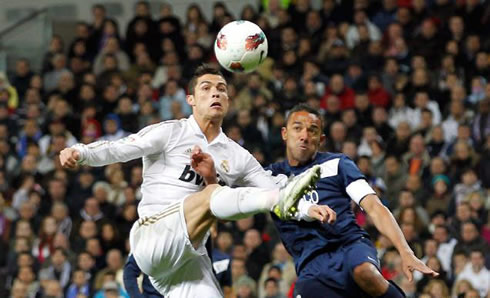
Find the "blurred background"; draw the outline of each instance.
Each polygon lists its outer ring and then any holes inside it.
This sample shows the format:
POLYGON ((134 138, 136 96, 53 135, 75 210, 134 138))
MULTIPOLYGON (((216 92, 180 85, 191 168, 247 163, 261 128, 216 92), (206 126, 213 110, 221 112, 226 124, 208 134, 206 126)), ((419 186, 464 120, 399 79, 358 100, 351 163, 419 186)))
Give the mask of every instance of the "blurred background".
MULTIPOLYGON (((326 151, 343 152, 354 160, 396 218, 414 253, 442 275, 432 281, 419 275, 410 283, 400 271, 400 258, 389 241, 375 230, 370 219, 353 205, 359 225, 366 228, 377 248, 384 277, 394 280, 411 297, 488 297, 490 285, 490 141, 490 3, 478 0, 315 0, 178 1, 66 1, 2 0, 0 16, 0 297, 108 297, 115 287, 118 296, 129 297, 122 283, 122 272, 129 250, 127 239, 141 195, 141 160, 99 168, 82 168, 75 172, 62 169, 57 158, 61 149, 79 142, 88 143, 98 140, 116 140, 158 121, 188 117, 191 111, 185 100, 188 82, 195 68, 202 63, 216 64, 212 45, 219 29, 231 20, 244 19, 257 23, 268 37, 269 56, 256 72, 247 75, 226 73, 232 106, 223 128, 229 137, 250 151, 263 166, 285 157, 280 132, 289 109, 302 101, 321 111, 325 121, 326 151)), ((232 223, 220 223, 213 250, 229 260, 231 271, 231 297, 291 297, 295 278, 294 266, 268 216, 259 215, 232 223)))

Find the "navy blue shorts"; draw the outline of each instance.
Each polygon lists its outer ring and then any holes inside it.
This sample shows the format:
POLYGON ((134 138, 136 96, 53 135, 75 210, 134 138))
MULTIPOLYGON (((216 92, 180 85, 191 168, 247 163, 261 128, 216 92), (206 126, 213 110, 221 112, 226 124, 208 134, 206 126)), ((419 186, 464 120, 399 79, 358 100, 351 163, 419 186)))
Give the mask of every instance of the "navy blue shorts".
POLYGON ((380 270, 379 262, 377 256, 377 251, 369 239, 362 237, 362 238, 341 247, 334 251, 322 253, 307 263, 300 273, 296 283, 293 297, 310 298, 329 297, 333 298, 340 297, 370 297, 357 286, 352 277, 352 273, 355 267, 366 262, 371 263, 380 270))

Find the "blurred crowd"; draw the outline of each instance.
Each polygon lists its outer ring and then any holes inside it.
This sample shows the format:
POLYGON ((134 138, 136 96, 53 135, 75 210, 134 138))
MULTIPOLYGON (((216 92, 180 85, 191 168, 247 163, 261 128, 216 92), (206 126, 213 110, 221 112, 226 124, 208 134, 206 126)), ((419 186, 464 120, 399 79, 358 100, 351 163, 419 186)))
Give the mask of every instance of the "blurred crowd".
MULTIPOLYGON (((122 281, 122 269, 129 251, 128 233, 137 216, 142 168, 141 161, 68 171, 61 168, 58 157, 60 150, 79 142, 88 143, 98 140, 117 140, 150 124, 164 120, 188 117, 192 111, 186 103, 187 84, 195 68, 203 63, 216 63, 213 50, 215 36, 223 25, 235 19, 249 20, 258 24, 268 37, 269 56, 257 71, 247 75, 226 73, 232 107, 223 129, 229 137, 249 150, 263 166, 283 158, 284 148, 280 134, 288 109, 302 101, 322 111, 327 139, 324 150, 344 153, 354 160, 385 204, 392 211, 415 254, 441 275, 431 280, 418 274, 411 283, 402 275, 399 256, 388 239, 378 233, 364 213, 354 206, 358 223, 369 232, 378 250, 383 275, 399 284, 410 297, 490 297, 490 6, 487 0, 323 0, 320 9, 313 9, 309 0, 264 0, 239 12, 230 12, 224 2, 215 2, 211 19, 206 19, 198 3, 189 5, 185 19, 176 18, 170 4, 163 4, 157 20, 146 2, 137 2, 133 19, 122 29, 102 5, 93 5, 91 20, 78 22, 71 41, 54 34, 44 54, 42 69, 35 72, 27 59, 17 59, 13 73, 0 73, 0 258, 0 297, 127 297, 122 281)), ((290 297, 295 278, 294 266, 267 215, 259 215, 237 222, 220 224, 214 248, 231 258, 233 294, 239 297, 290 297)))

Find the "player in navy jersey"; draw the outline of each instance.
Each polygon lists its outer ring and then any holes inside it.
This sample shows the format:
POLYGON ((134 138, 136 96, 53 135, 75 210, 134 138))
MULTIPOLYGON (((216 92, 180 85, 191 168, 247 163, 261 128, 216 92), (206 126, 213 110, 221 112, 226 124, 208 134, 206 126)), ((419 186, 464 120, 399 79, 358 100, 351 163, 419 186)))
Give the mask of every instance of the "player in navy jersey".
POLYGON ((336 212, 337 218, 334 223, 281 221, 273 215, 274 221, 284 244, 294 260, 298 277, 295 288, 295 297, 307 298, 312 297, 404 297, 403 292, 393 283, 387 281, 381 274, 376 250, 369 238, 369 234, 357 225, 351 206, 351 199, 370 215, 377 229, 391 240, 401 256, 404 273, 410 281, 414 270, 434 276, 439 275, 414 256, 390 211, 384 207, 353 161, 343 154, 330 153, 317 151, 324 140, 322 121, 319 112, 305 105, 297 105, 289 114, 286 125, 282 130, 282 137, 287 147, 285 160, 268 166, 274 175, 283 174, 288 176, 297 175, 315 165, 321 165, 321 179, 317 182, 316 189, 308 195, 307 199, 320 205, 327 205, 336 212))

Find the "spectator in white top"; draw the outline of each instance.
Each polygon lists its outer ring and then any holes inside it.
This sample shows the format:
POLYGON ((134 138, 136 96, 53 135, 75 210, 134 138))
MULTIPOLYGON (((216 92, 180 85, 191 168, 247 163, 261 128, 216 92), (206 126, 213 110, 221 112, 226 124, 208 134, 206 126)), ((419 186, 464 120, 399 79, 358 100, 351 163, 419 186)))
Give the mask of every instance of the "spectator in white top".
POLYGON ((105 135, 101 137, 101 140, 112 141, 118 140, 128 135, 129 133, 123 130, 121 126, 120 119, 116 114, 110 113, 112 114, 107 115, 104 122, 104 129, 105 135))
POLYGON ((433 238, 437 241, 438 245, 437 252, 437 256, 441 263, 443 269, 449 276, 451 273, 451 260, 453 253, 454 248, 457 243, 456 239, 451 237, 448 230, 447 226, 443 225, 437 225, 434 230, 433 234, 433 238))
POLYGON ((159 101, 159 113, 162 120, 168 120, 174 118, 171 112, 171 106, 173 102, 179 102, 181 105, 181 111, 185 116, 189 116, 192 112, 191 107, 186 102, 186 94, 183 88, 178 85, 177 81, 173 80, 168 80, 165 86, 165 92, 159 101))
POLYGON ((373 126, 368 126, 363 129, 363 135, 360 144, 358 148, 358 154, 359 156, 363 155, 370 156, 372 155, 372 152, 370 144, 374 141, 376 140, 381 141, 381 137, 378 134, 376 130, 373 126))
POLYGON ((389 118, 388 122, 392 128, 396 129, 401 122, 407 122, 413 130, 416 127, 414 122, 415 118, 415 111, 410 107, 406 105, 406 101, 405 94, 399 93, 394 96, 393 105, 389 112, 389 118))
POLYGON ((474 288, 478 290, 481 297, 486 297, 489 292, 490 288, 490 271, 484 267, 485 260, 484 257, 484 252, 479 249, 475 249, 471 251, 470 259, 470 263, 467 264, 464 269, 458 277, 457 280, 467 280, 471 283, 474 288))
POLYGON ((455 100, 452 100, 450 104, 450 113, 447 118, 443 121, 442 126, 444 131, 445 141, 448 143, 452 142, 456 139, 459 125, 467 119, 463 102, 455 100))
POLYGON ((61 75, 65 72, 69 72, 69 71, 66 66, 66 56, 63 54, 59 53, 54 55, 51 61, 51 62, 53 66, 53 70, 50 71, 45 74, 43 79, 44 83, 44 90, 47 92, 53 91, 58 85, 61 75))
POLYGON ((41 155, 47 155, 49 152, 50 146, 52 143, 54 136, 59 135, 66 135, 66 145, 71 146, 77 143, 77 139, 74 137, 70 131, 66 129, 66 123, 61 119, 53 119, 49 124, 48 128, 50 133, 45 135, 39 140, 39 147, 41 155))
POLYGON ((357 26, 362 24, 366 25, 368 30, 369 36, 371 41, 375 41, 380 40, 382 36, 381 32, 378 27, 371 22, 368 18, 367 13, 363 10, 357 10, 354 14, 354 24, 350 26, 349 30, 347 31, 346 40, 347 45, 349 49, 353 49, 357 44, 360 40, 359 31, 357 26))
POLYGON ((421 121, 421 117, 422 111, 425 108, 429 109, 433 115, 433 124, 438 125, 441 121, 441 113, 437 102, 430 100, 428 93, 424 91, 420 91, 415 94, 414 103, 415 101, 415 109, 414 118, 415 126, 419 126, 421 121))
POLYGON ((107 41, 100 53, 99 53, 95 59, 94 66, 94 74, 99 75, 103 70, 103 61, 104 57, 108 54, 112 55, 116 58, 117 62, 118 69, 121 71, 125 71, 129 69, 130 65, 130 60, 128 56, 125 52, 121 50, 118 39, 114 37, 109 37, 107 41))
MULTIPOLYGON (((436 240, 432 239, 427 239, 424 243, 424 257, 420 259, 423 263, 427 264, 429 259, 433 257, 437 258, 436 254, 438 250, 438 243, 436 240)), ((422 273, 421 273, 417 271, 415 272, 414 273, 414 281, 416 282, 420 281, 424 277, 422 273)))
POLYGON ((473 169, 469 168, 462 171, 461 176, 461 183, 456 184, 454 190, 454 195, 456 204, 458 205, 469 195, 474 192, 478 192, 482 190, 481 182, 480 182, 476 173, 473 169))

